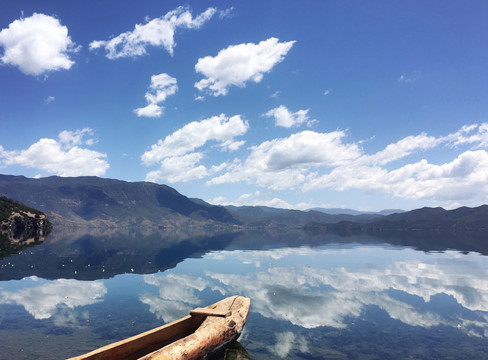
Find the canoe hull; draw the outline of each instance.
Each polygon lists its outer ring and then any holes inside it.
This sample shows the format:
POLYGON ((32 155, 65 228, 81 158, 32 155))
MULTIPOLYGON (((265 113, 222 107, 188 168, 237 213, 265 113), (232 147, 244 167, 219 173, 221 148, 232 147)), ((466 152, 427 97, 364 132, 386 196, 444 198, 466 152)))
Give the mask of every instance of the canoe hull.
POLYGON ((221 308, 230 309, 230 315, 225 317, 213 316, 208 316, 194 333, 141 358, 141 360, 175 360, 180 359, 189 360, 205 358, 214 353, 217 352, 229 344, 238 339, 242 331, 246 321, 250 305, 250 299, 242 297, 231 297, 223 300, 213 305, 216 309, 221 308))
POLYGON ((186 317, 171 323, 135 336, 103 347, 86 354, 68 360, 137 360, 172 360, 183 359, 188 360, 205 358, 221 349, 237 339, 240 335, 246 322, 251 299, 240 296, 234 296, 222 300, 205 308, 196 309, 186 317))

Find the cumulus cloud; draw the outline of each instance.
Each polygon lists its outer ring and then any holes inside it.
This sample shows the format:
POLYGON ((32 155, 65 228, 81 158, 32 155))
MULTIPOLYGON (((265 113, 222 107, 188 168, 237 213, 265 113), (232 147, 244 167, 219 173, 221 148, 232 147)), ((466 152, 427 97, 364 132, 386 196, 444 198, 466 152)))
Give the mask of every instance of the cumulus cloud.
POLYGON ((74 63, 70 58, 69 55, 78 51, 80 47, 76 47, 69 36, 67 27, 62 25, 58 19, 44 14, 34 13, 31 17, 23 18, 13 21, 8 27, 0 31, 0 46, 4 47, 4 52, 1 58, 1 63, 16 66, 24 73, 28 75, 40 75, 51 71, 66 70, 71 68, 74 63))
POLYGON ((196 72, 202 74, 205 78, 194 84, 199 91, 205 91, 214 96, 226 95, 229 89, 232 85, 240 87, 244 87, 249 80, 257 83, 261 81, 265 73, 270 72, 275 65, 283 60, 285 56, 294 44, 294 41, 285 42, 281 42, 276 38, 270 38, 257 44, 249 43, 230 46, 220 51, 217 56, 213 57, 209 56, 199 59, 195 67, 196 72))
POLYGON ((195 17, 191 13, 189 7, 180 6, 161 17, 153 19, 144 24, 136 24, 133 31, 126 32, 119 35, 108 40, 97 40, 90 43, 90 50, 104 48, 106 52, 106 57, 110 59, 115 59, 125 57, 132 57, 146 55, 146 47, 151 46, 162 47, 172 55, 176 44, 174 40, 175 31, 180 28, 193 29, 198 29, 211 19, 213 15, 218 11, 214 8, 210 8, 195 17))
POLYGON ((180 182, 184 182, 203 178, 209 175, 209 170, 204 166, 198 163, 203 159, 203 154, 197 152, 195 153, 191 153, 180 156, 174 156, 165 158, 160 161, 160 168, 157 170, 149 172, 146 176, 146 181, 152 182, 156 182, 162 179, 166 179, 169 183, 180 182))
POLYGON ((282 127, 289 128, 293 126, 299 126, 306 122, 309 127, 316 121, 310 119, 308 113, 309 109, 303 110, 299 110, 294 113, 290 112, 283 104, 280 107, 274 108, 263 114, 263 116, 270 117, 274 118, 276 126, 280 126, 282 127))
POLYGON ((251 153, 243 164, 234 164, 229 167, 230 171, 209 181, 209 184, 215 184, 229 182, 247 181, 276 190, 290 189, 300 186, 304 181, 310 169, 318 167, 332 167, 339 166, 358 158, 361 154, 359 146, 353 143, 346 144, 341 141, 346 135, 344 131, 336 131, 329 133, 319 133, 311 131, 304 131, 290 136, 291 137, 266 141, 259 145, 251 148, 251 153))
POLYGON ((145 108, 138 108, 134 110, 138 117, 160 117, 163 111, 163 107, 159 105, 165 101, 168 96, 175 94, 178 89, 177 80, 165 73, 160 74, 151 76, 151 83, 148 92, 146 92, 145 97, 148 104, 145 108))
POLYGON ((424 199, 448 202, 463 200, 483 199, 488 195, 488 153, 485 149, 488 145, 488 124, 484 123, 479 125, 464 126, 457 132, 443 136, 436 137, 425 134, 406 137, 372 154, 367 154, 358 142, 345 142, 346 134, 343 130, 326 133, 307 131, 296 133, 287 138, 270 140, 250 148, 250 152, 246 159, 235 161, 227 166, 226 172, 217 175, 207 181, 209 185, 226 183, 245 182, 274 190, 300 189, 304 191, 323 189, 330 189, 338 191, 353 189, 382 192, 403 198, 420 200, 424 199), (432 163, 425 159, 407 162, 408 157, 418 156, 441 146, 453 149, 463 146, 471 147, 445 163, 438 164, 432 163), (403 160, 403 164, 398 161, 403 160))
POLYGON ((51 174, 62 176, 103 175, 110 166, 106 159, 107 155, 93 150, 88 149, 82 146, 91 145, 96 141, 92 138, 83 141, 84 136, 93 135, 93 130, 86 128, 85 129, 73 131, 62 131, 58 136, 58 140, 47 138, 43 138, 31 145, 28 149, 9 151, 0 146, 0 166, 19 165, 41 170, 51 174))
POLYGON ((229 117, 223 114, 203 120, 191 122, 167 137, 163 140, 161 139, 142 155, 141 159, 144 164, 148 166, 156 164, 160 164, 160 169, 148 173, 146 177, 147 181, 157 181, 161 179, 165 179, 171 182, 182 181, 188 181, 197 178, 202 178, 216 171, 220 171, 224 166, 218 166, 208 169, 199 163, 203 158, 203 153, 193 151, 198 148, 202 147, 209 142, 214 141, 221 150, 228 151, 237 150, 243 143, 243 141, 238 141, 234 138, 245 134, 249 128, 249 124, 238 115, 229 117))
POLYGON ((64 306, 70 309, 80 306, 90 305, 101 301, 107 290, 103 283, 96 281, 90 282, 71 279, 58 279, 39 286, 29 287, 16 291, 0 291, 0 303, 12 303, 21 305, 36 319, 48 319, 55 315, 59 310, 59 306, 64 306))

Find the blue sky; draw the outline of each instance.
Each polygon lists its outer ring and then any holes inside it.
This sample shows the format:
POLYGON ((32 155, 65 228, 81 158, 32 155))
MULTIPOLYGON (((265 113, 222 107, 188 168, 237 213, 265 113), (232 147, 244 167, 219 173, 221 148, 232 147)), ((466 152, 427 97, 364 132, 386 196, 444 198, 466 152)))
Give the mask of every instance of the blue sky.
POLYGON ((484 1, 165 1, 74 1, 2 1, 0 16, 0 173, 32 177, 93 175, 130 181, 149 181, 168 184, 187 196, 197 197, 216 204, 265 205, 288 208, 343 207, 365 210, 399 208, 476 206, 488 202, 488 2, 484 1))

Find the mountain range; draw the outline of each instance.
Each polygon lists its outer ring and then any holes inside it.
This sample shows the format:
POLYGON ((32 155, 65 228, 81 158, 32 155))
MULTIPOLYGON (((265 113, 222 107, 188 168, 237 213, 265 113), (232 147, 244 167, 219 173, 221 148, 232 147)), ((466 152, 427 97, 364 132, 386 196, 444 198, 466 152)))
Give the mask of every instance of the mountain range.
POLYGON ((59 177, 55 176, 36 179, 20 176, 0 175, 0 195, 8 197, 44 212, 55 226, 72 227, 82 226, 91 227, 155 226, 166 227, 204 226, 210 224, 240 224, 224 207, 198 203, 191 200, 170 187, 147 182, 131 182, 95 177, 59 177))
POLYGON ((463 207, 453 210, 446 210, 442 208, 423 208, 410 211, 394 210, 387 210, 377 213, 358 212, 350 209, 314 209, 306 211, 280 209, 262 206, 216 206, 199 199, 191 199, 181 194, 171 187, 147 182, 132 182, 94 177, 50 177, 35 179, 22 176, 0 175, 0 196, 5 196, 44 212, 54 227, 68 228, 73 227, 109 228, 124 227, 163 228, 213 227, 250 228, 300 228, 314 232, 337 232, 342 233, 431 230, 455 232, 464 231, 488 231, 488 205, 472 208, 463 207))

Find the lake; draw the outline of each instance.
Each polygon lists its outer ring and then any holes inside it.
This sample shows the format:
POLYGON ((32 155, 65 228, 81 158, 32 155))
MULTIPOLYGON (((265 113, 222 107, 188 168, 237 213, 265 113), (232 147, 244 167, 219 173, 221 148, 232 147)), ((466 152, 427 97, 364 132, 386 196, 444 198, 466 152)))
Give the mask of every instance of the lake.
POLYGON ((212 233, 195 229, 191 231, 149 233, 108 231, 104 233, 54 232, 42 243, 0 259, 0 334, 2 359, 61 359, 83 353, 185 316, 193 308, 210 304, 230 295, 238 294, 251 298, 251 311, 239 342, 252 359, 488 359, 488 258, 486 253, 464 245, 483 242, 484 236, 469 237, 456 250, 455 239, 432 234, 412 235, 407 238, 362 236, 313 235, 298 231, 287 231, 212 233), (417 244, 436 244, 423 247, 417 244))

